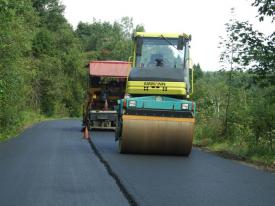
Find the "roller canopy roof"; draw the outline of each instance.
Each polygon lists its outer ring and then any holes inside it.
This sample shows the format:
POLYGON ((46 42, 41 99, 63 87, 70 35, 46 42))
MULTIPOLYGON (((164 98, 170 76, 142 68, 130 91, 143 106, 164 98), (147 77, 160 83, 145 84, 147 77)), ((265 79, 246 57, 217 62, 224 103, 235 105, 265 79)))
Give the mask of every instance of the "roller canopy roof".
POLYGON ((89 73, 91 76, 112 77, 127 78, 131 68, 131 64, 130 62, 120 61, 91 61, 89 64, 89 73))
POLYGON ((189 35, 185 33, 156 33, 140 32, 135 32, 133 35, 133 37, 148 37, 155 38, 159 37, 158 38, 162 37, 167 38, 179 38, 181 36, 185 38, 186 39, 192 40, 191 39, 191 35, 189 35))

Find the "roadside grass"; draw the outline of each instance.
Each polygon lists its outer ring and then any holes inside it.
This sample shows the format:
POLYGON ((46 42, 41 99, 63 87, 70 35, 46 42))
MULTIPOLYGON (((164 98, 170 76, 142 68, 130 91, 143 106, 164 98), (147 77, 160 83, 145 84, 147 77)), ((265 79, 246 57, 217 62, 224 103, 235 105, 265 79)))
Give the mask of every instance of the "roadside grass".
POLYGON ((24 111, 22 117, 18 122, 11 126, 9 130, 6 130, 0 131, 0 142, 2 142, 14 137, 16 137, 26 129, 37 123, 41 122, 42 121, 52 120, 59 119, 66 119, 70 117, 58 116, 53 116, 49 117, 32 111, 24 111))
MULTIPOLYGON (((214 137, 216 133, 212 131, 211 135, 203 135, 201 128, 196 128, 195 133, 193 144, 196 146, 218 154, 226 158, 243 161, 245 162, 254 164, 254 165, 263 167, 271 171, 275 172, 275 148, 271 149, 260 145, 255 145, 252 147, 247 144, 248 143, 242 142, 242 143, 231 141, 225 140, 221 138, 214 137)), ((206 131, 207 134, 210 131, 206 131)))
POLYGON ((275 151, 266 150, 265 148, 260 148, 260 146, 255 146, 255 148, 251 148, 250 149, 248 145, 240 145, 228 142, 224 142, 220 143, 215 143, 208 146, 209 149, 214 152, 219 153, 226 157, 239 160, 248 162, 256 165, 261 166, 267 167, 274 170, 275 168, 275 151))

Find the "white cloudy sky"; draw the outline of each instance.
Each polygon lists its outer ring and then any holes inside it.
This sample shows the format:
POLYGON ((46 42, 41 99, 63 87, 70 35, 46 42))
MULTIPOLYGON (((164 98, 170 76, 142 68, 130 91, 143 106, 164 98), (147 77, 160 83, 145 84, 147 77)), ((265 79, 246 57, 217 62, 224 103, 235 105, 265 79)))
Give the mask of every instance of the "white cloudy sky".
POLYGON ((252 0, 139 0, 135 1, 127 0, 61 0, 66 7, 65 16, 75 29, 79 21, 88 22, 92 22, 93 18, 99 20, 112 22, 119 19, 124 16, 133 17, 135 24, 144 24, 146 32, 184 32, 192 35, 192 40, 191 45, 192 51, 192 58, 195 63, 199 62, 203 70, 219 70, 219 57, 220 51, 217 47, 219 40, 219 36, 224 35, 225 25, 230 18, 230 8, 235 7, 237 18, 243 20, 249 20, 261 31, 268 33, 273 31, 274 25, 269 22, 260 25, 255 17, 257 14, 257 9, 250 6, 252 0))

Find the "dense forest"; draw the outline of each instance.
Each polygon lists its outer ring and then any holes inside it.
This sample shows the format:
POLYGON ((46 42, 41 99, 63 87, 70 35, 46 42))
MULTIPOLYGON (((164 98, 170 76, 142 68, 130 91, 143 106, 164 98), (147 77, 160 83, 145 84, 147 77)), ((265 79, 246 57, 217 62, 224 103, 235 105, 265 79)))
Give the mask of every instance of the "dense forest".
POLYGON ((65 7, 57 0, 27 0, 23 1, 9 0, 0 0, 0 101, 1 105, 0 118, 0 139, 9 136, 13 130, 20 128, 28 122, 45 117, 77 117, 81 115, 82 106, 86 87, 86 77, 87 71, 85 67, 89 60, 102 59, 128 60, 129 55, 131 48, 131 33, 136 29, 140 31, 145 30, 141 24, 134 27, 132 18, 124 17, 119 21, 112 23, 99 21, 95 20, 91 23, 80 23, 75 31, 65 18, 63 14, 65 7))
MULTIPOLYGON (((86 86, 86 70, 85 66, 89 60, 102 60, 106 59, 127 60, 131 51, 131 35, 133 31, 144 31, 143 25, 134 25, 132 17, 124 17, 112 23, 94 19, 89 23, 80 22, 75 31, 65 18, 63 14, 65 7, 57 0, 26 0, 22 1, 10 0, 0 0, 0 134, 0 140, 14 134, 28 122, 32 123, 38 119, 53 117, 80 117, 86 86)), ((234 18, 224 26, 228 35, 222 37, 220 45, 221 51, 221 68, 216 68, 217 72, 204 72, 198 63, 194 65, 195 77, 195 92, 193 98, 197 103, 198 107, 195 142, 197 144, 219 150, 226 150, 239 156, 263 160, 269 164, 275 163, 274 143, 275 107, 275 89, 274 85, 275 61, 275 32, 266 35, 258 31, 248 22, 241 22, 234 18)), ((274 21, 275 6, 273 1, 251 0, 251 6, 258 8, 258 18, 260 22, 267 21, 274 21)))

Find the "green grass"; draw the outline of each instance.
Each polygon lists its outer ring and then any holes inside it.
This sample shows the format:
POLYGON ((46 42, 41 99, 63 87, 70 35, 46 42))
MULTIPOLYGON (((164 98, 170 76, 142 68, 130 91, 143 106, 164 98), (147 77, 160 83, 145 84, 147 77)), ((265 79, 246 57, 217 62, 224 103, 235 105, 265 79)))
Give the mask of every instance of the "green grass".
POLYGON ((228 158, 242 160, 253 164, 262 166, 267 167, 271 167, 275 170, 275 152, 273 148, 273 151, 267 150, 266 148, 262 148, 256 145, 254 149, 248 148, 250 147, 246 144, 238 144, 228 141, 222 141, 216 142, 212 139, 206 139, 208 138, 201 139, 197 139, 195 136, 194 143, 195 146, 204 147, 211 151, 222 155, 228 158))
POLYGON ((241 158, 245 158, 247 153, 248 153, 248 149, 246 145, 240 145, 228 142, 223 142, 219 143, 214 143, 210 145, 209 146, 210 149, 217 152, 229 152, 227 153, 232 154, 237 156, 241 158))
POLYGON ((17 122, 16 125, 12 125, 9 129, 6 129, 0 133, 0 142, 16 136, 26 129, 27 128, 34 124, 47 119, 45 116, 38 114, 34 112, 31 112, 27 111, 29 112, 24 112, 22 116, 24 116, 23 117, 18 124, 17 122))
POLYGON ((236 159, 241 160, 266 167, 271 167, 275 169, 275 148, 271 149, 268 145, 263 142, 257 144, 252 142, 247 142, 245 134, 242 136, 234 135, 233 134, 234 138, 226 136, 222 136, 218 129, 219 127, 217 123, 209 121, 207 124, 196 124, 195 135, 193 143, 195 146, 207 148, 208 150, 219 154, 228 158, 236 159))
POLYGON ((27 111, 23 113, 22 117, 23 117, 20 121, 20 123, 17 123, 17 125, 12 126, 11 129, 3 131, 0 134, 0 142, 4 141, 10 138, 18 136, 21 133, 26 129, 33 125, 42 121, 60 119, 66 119, 69 117, 58 116, 54 116, 48 117, 44 115, 39 114, 34 112, 28 111, 27 111))

